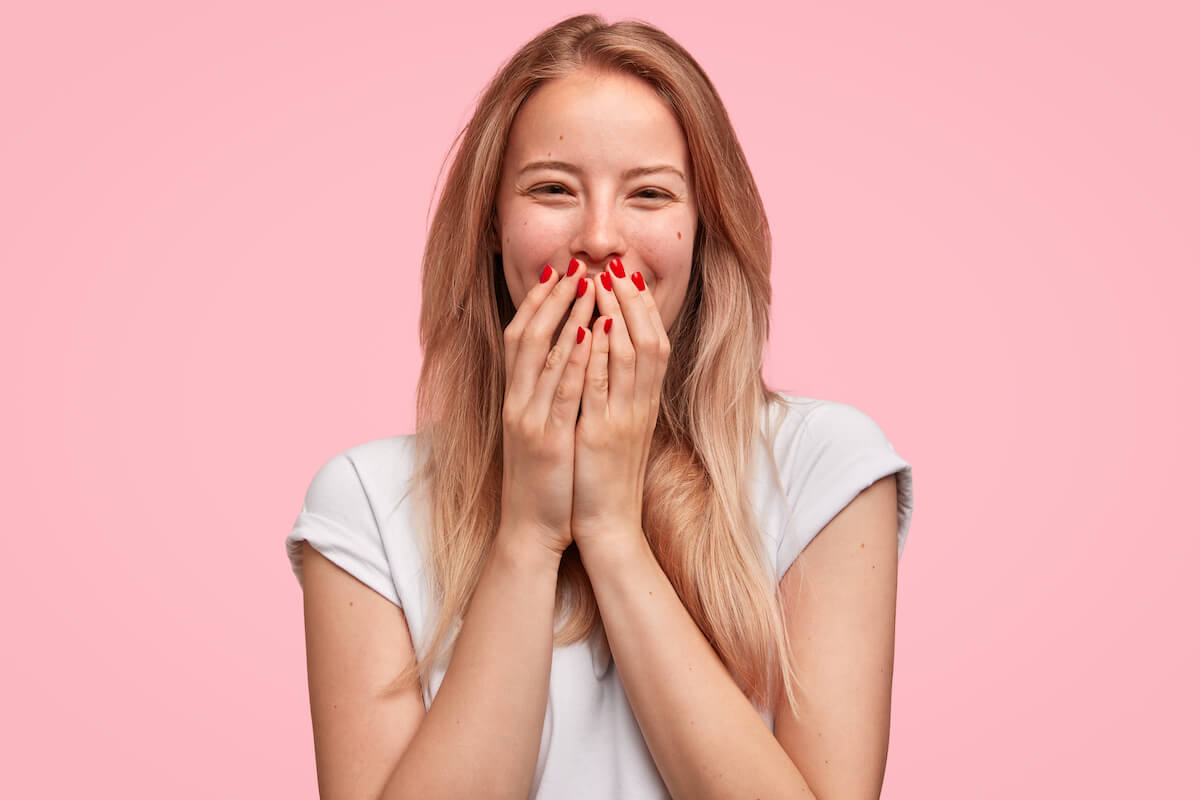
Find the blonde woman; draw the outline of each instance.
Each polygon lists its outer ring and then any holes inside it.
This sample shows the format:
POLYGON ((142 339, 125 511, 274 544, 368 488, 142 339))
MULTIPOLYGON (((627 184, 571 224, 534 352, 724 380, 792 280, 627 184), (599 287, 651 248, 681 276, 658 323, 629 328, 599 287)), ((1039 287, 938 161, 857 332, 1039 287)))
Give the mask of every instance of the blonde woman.
POLYGON ((313 479, 286 548, 301 585, 318 780, 322 798, 866 798, 880 795, 888 743, 898 562, 912 511, 912 471, 869 416, 849 405, 771 392, 760 377, 769 313, 770 237, 762 202, 723 105, 702 69, 672 38, 648 24, 583 15, 566 19, 530 41, 494 76, 460 137, 428 236, 423 263, 417 432, 360 444, 327 460, 313 479))

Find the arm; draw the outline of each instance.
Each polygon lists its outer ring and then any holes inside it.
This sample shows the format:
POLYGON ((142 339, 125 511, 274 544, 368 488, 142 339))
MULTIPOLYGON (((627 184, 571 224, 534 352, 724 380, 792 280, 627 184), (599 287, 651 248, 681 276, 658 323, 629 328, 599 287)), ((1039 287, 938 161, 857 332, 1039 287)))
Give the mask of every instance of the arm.
POLYGON ((640 728, 665 784, 673 798, 814 798, 796 765, 741 691, 684 606, 640 531, 634 536, 620 536, 621 544, 581 552, 603 620, 612 655, 640 728))
POLYGON ((886 476, 862 491, 824 527, 805 549, 804 570, 789 568, 780 585, 788 631, 800 677, 810 691, 798 696, 800 718, 793 715, 784 698, 775 707, 775 734, 821 798, 879 798, 883 786, 889 739, 898 579, 897 514, 897 484, 895 476, 886 476))
POLYGON ((417 732, 389 777, 379 800, 403 800, 420 797, 459 798, 527 798, 531 790, 548 699, 556 586, 559 557, 540 545, 501 529, 492 547, 465 616, 444 680, 417 732))
POLYGON ((614 660, 650 752, 673 798, 745 797, 780 798, 826 798, 879 798, 888 748, 898 567, 896 478, 888 475, 863 491, 829 522, 808 547, 804 571, 788 569, 780 588, 793 653, 807 691, 799 697, 802 719, 792 715, 783 691, 776 702, 774 736, 740 690, 686 610, 643 537, 619 537, 635 545, 580 551, 599 605, 614 660))

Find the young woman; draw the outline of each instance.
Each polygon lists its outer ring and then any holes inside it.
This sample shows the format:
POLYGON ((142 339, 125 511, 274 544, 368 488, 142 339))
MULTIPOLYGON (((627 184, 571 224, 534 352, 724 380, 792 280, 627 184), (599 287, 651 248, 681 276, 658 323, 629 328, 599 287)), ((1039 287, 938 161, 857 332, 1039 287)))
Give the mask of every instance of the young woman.
POLYGON ((868 415, 849 405, 767 390, 760 373, 769 315, 770 234, 760 196, 720 99, 702 69, 674 40, 650 25, 583 15, 564 20, 527 43, 491 81, 462 135, 429 234, 423 262, 418 432, 359 444, 327 460, 314 477, 286 548, 302 590, 319 792, 325 798, 527 798, 878 797, 888 742, 898 563, 912 511, 912 471, 868 415))

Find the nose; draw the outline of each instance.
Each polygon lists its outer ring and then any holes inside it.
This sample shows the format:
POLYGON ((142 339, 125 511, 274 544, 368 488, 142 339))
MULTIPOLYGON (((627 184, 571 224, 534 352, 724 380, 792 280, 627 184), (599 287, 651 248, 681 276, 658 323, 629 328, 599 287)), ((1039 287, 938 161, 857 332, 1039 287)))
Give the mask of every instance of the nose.
POLYGON ((589 276, 595 276, 602 272, 612 258, 624 256, 625 247, 619 214, 603 203, 594 203, 581 212, 579 226, 571 246, 572 254, 587 268, 589 276))

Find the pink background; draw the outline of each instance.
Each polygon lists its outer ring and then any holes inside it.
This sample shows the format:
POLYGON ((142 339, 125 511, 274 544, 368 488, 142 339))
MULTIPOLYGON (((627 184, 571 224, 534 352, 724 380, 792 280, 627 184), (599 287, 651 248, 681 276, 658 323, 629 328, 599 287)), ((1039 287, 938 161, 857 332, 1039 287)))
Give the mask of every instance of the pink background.
POLYGON ((1190 763, 1197 712, 1196 482, 1200 184, 1195 5, 1186 3, 796 3, 786 9, 743 1, 709 17, 691 3, 519 4, 415 11, 399 4, 183 3, 11 3, 0 18, 0 244, 5 425, 3 734, 7 796, 317 797, 299 591, 283 545, 315 469, 332 454, 365 440, 411 431, 417 367, 418 266, 440 161, 488 78, 524 40, 567 14, 596 9, 611 21, 634 15, 660 26, 693 52, 721 92, 755 173, 773 224, 775 302, 768 379, 777 389, 852 403, 872 415, 914 467, 916 510, 901 574, 887 798, 1167 797, 1195 790, 1190 763))

